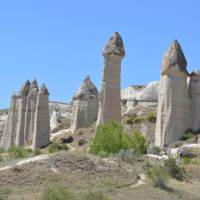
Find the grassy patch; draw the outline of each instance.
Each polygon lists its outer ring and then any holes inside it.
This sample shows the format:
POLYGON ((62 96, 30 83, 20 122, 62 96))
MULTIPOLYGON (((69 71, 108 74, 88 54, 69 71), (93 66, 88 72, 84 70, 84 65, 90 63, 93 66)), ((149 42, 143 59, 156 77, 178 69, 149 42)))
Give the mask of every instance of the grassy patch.
POLYGON ((154 187, 158 187, 162 189, 166 189, 167 188, 166 184, 168 180, 169 177, 168 176, 166 172, 163 168, 159 167, 151 167, 153 168, 149 168, 147 171, 147 174, 150 179, 152 180, 154 187))
POLYGON ((7 151, 7 152, 11 158, 25 158, 30 156, 32 152, 32 151, 31 149, 27 149, 23 147, 19 147, 14 146, 10 147, 7 151))
POLYGON ((180 181, 182 181, 184 178, 184 171, 178 164, 177 166, 176 159, 172 157, 169 157, 168 159, 164 161, 164 167, 166 171, 171 177, 176 179, 180 181))
POLYGON ((80 200, 110 200, 110 198, 106 195, 98 191, 95 191, 91 190, 87 192, 82 194, 80 200))
POLYGON ((56 187, 51 187, 46 189, 42 195, 42 196, 41 200, 75 200, 72 194, 68 189, 63 187, 58 187, 58 186, 56 187))
POLYGON ((49 145, 48 148, 48 153, 54 153, 58 152, 62 150, 68 150, 68 148, 69 148, 67 144, 66 144, 53 143, 49 145))
POLYGON ((44 200, 110 200, 110 198, 106 195, 105 194, 94 189, 79 193, 73 191, 68 188, 61 186, 50 186, 46 188, 42 194, 41 198, 39 199, 44 200))

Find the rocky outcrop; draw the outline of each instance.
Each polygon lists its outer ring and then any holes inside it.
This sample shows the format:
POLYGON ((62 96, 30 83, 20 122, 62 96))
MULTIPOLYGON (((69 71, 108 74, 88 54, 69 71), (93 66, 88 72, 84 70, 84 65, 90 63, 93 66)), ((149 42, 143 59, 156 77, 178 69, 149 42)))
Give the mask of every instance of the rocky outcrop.
MULTIPOLYGON (((33 137, 33 132, 35 124, 35 117, 37 108, 38 102, 39 99, 38 88, 36 80, 34 80, 31 85, 29 81, 25 82, 18 94, 18 95, 13 94, 11 98, 10 108, 8 114, 5 125, 3 135, 1 141, 1 147, 6 148, 6 149, 13 145, 18 146, 22 146, 32 141, 33 137)), ((47 115, 48 119, 49 119, 49 114, 47 115)), ((41 116, 41 122, 42 120, 42 114, 41 116)), ((47 102, 47 107, 48 105, 48 100, 47 102)), ((46 126, 46 124, 43 125, 46 126)))
POLYGON ((72 103, 72 114, 71 129, 74 131, 80 128, 85 128, 87 127, 96 121, 98 113, 99 103, 99 95, 98 91, 96 87, 92 82, 89 76, 87 76, 83 82, 79 89, 73 98, 72 103))
POLYGON ((105 48, 103 53, 104 59, 103 77, 102 82, 100 95, 99 102, 99 111, 97 125, 104 123, 111 119, 118 122, 121 122, 121 96, 120 92, 121 82, 121 62, 124 56, 125 56, 125 52, 122 38, 121 38, 120 34, 115 32, 109 41, 105 48))
POLYGON ((167 51, 163 59, 162 66, 160 83, 159 90, 158 108, 157 113, 157 118, 155 138, 155 142, 156 146, 164 147, 181 138, 186 130, 190 127, 190 104, 188 96, 188 85, 187 81, 188 77, 188 73, 186 68, 187 64, 184 54, 177 40, 175 40, 167 51))
POLYGON ((61 124, 62 120, 62 118, 59 107, 58 107, 56 108, 55 108, 52 114, 51 120, 50 121, 50 125, 51 131, 55 129, 57 126, 61 124))
POLYGON ((158 99, 159 85, 159 81, 153 81, 146 85, 130 86, 126 88, 121 91, 122 107, 122 115, 129 115, 136 114, 139 112, 144 114, 150 111, 158 112, 157 111, 158 99))
POLYGON ((37 99, 37 103, 35 115, 35 120, 33 136, 33 149, 39 149, 46 146, 50 143, 50 129, 49 110, 49 103, 48 105, 49 99, 48 101, 49 94, 48 90, 44 84, 41 86, 37 99))

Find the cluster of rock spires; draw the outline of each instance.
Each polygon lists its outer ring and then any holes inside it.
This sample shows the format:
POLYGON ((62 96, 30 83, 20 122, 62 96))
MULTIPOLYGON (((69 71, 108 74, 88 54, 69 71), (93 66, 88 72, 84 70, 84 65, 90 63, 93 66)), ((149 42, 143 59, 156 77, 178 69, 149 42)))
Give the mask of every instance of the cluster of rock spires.
MULTIPOLYGON (((125 55, 123 41, 119 33, 115 32, 108 42, 103 52, 104 62, 103 75, 100 95, 95 85, 92 82, 89 76, 87 76, 74 96, 72 100, 72 105, 71 130, 75 131, 80 128, 84 128, 88 127, 97 120, 97 125, 104 123, 111 119, 120 123, 123 110, 121 112, 121 106, 125 100, 126 107, 134 109, 135 104, 143 102, 151 102, 153 106, 157 107, 157 118, 155 136, 155 146, 165 147, 169 145, 182 137, 185 132, 189 129, 196 131, 200 131, 200 71, 189 74, 187 70, 187 62, 181 47, 176 39, 163 57, 160 82, 153 82, 144 87, 135 88, 131 87, 121 92, 121 62, 125 55)), ((39 90, 36 79, 31 84, 27 80, 17 95, 13 94, 11 100, 11 104, 1 143, 1 147, 8 148, 13 145, 20 146, 24 145, 31 141, 34 149, 40 148, 49 144, 50 140, 50 129, 48 91, 44 84, 39 90)), ((51 129, 53 129, 61 123, 61 114, 58 106, 53 111, 51 119, 51 129)))
POLYGON ((39 90, 37 82, 35 79, 31 83, 27 80, 21 88, 18 94, 13 94, 11 98, 10 107, 4 130, 3 135, 1 142, 1 147, 6 148, 6 149, 14 145, 18 147, 25 145, 29 143, 33 143, 32 144, 33 149, 37 149, 45 146, 50 143, 50 136, 49 107, 49 103, 48 101, 49 93, 44 83, 39 90))
POLYGON ((200 105, 200 72, 192 72, 190 75, 187 70, 187 62, 181 47, 177 40, 175 40, 164 56, 162 64, 161 74, 158 103, 157 118, 156 130, 155 137, 155 145, 163 147, 168 146, 172 143, 180 139, 187 130, 191 129, 194 131, 199 131, 200 127, 200 111, 199 113, 200 105))

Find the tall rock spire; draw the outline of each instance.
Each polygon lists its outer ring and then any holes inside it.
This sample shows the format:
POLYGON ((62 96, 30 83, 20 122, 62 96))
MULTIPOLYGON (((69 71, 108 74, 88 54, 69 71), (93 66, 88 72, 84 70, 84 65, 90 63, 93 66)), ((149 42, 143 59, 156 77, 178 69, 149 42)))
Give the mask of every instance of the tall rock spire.
POLYGON ((39 90, 38 84, 36 79, 34 79, 31 83, 28 96, 27 98, 27 102, 25 118, 24 136, 25 143, 29 143, 32 139, 33 135, 33 132, 35 120, 35 115, 37 100, 37 98, 39 90))
POLYGON ((89 76, 87 76, 84 80, 79 89, 76 93, 73 98, 72 105, 72 114, 71 129, 74 131, 78 129, 79 128, 86 128, 93 123, 94 123, 97 118, 98 113, 99 101, 99 95, 98 91, 96 87, 92 82, 89 76))
POLYGON ((188 95, 188 86, 187 81, 188 77, 188 73, 186 68, 187 64, 184 54, 177 40, 175 40, 167 51, 163 59, 162 66, 159 93, 158 103, 157 118, 155 138, 155 142, 156 146, 164 147, 181 138, 186 130, 190 127, 190 105, 188 95))
POLYGON ((121 62, 124 56, 125 56, 125 52, 122 38, 121 38, 120 34, 115 32, 106 45, 103 54, 104 58, 104 62, 103 75, 100 95, 99 100, 99 106, 100 104, 97 125, 104 123, 111 119, 118 122, 121 122, 121 96, 120 92, 121 88, 121 62))
POLYGON ((16 103, 17 111, 18 111, 17 114, 18 118, 17 116, 18 121, 16 129, 16 146, 20 146, 24 145, 24 130, 26 110, 27 102, 27 97, 29 93, 30 87, 30 82, 28 79, 23 85, 20 90, 17 99, 16 103))
POLYGON ((33 149, 38 149, 47 146, 50 142, 50 128, 49 109, 49 93, 47 88, 46 88, 45 84, 42 84, 38 95, 36 109, 35 116, 35 120, 33 136, 33 149))
POLYGON ((200 107, 200 94, 199 96, 200 88, 200 71, 194 71, 190 74, 189 91, 189 96, 191 103, 190 101, 191 107, 191 114, 190 116, 192 120, 191 121, 191 126, 190 128, 195 132, 199 132, 200 128, 200 111, 199 113, 200 107))

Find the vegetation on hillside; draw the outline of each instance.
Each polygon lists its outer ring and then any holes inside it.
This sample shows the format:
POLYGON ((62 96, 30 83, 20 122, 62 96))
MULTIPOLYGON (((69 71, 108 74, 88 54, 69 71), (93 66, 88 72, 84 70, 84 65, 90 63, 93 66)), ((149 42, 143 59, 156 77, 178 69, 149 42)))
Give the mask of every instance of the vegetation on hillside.
POLYGON ((123 127, 120 124, 113 121, 109 121, 107 124, 103 124, 99 125, 96 131, 96 133, 91 145, 91 152, 96 155, 101 155, 104 151, 106 154, 117 153, 121 150, 133 149, 136 153, 141 154, 145 153, 146 149, 146 143, 145 139, 141 133, 137 132, 135 132, 131 135, 128 134, 123 131, 123 127))

